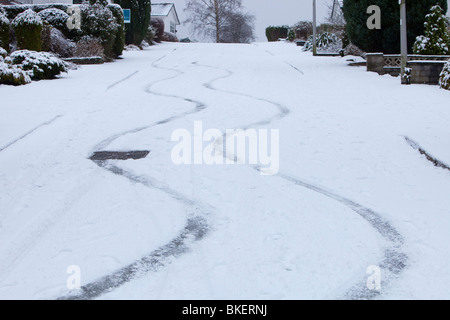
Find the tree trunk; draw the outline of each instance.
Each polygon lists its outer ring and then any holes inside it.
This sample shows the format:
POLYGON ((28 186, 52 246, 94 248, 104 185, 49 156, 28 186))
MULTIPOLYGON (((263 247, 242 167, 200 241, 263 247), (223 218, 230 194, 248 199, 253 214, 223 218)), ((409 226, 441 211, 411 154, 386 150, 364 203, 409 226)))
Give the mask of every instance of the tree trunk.
POLYGON ((216 42, 219 43, 220 41, 220 26, 219 21, 220 17, 219 10, 219 0, 214 0, 215 12, 216 31, 216 42))

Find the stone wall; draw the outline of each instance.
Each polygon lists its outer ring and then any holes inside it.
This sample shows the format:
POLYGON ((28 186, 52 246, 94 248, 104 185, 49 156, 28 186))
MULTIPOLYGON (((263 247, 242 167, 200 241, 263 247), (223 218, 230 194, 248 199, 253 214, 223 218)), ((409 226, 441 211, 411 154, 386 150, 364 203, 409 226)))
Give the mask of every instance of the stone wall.
MULTIPOLYGON (((450 58, 450 56, 437 56, 425 55, 408 55, 408 67, 412 69, 410 79, 410 83, 421 84, 438 84, 440 72, 442 71, 444 65, 450 58)), ((369 53, 366 55, 367 65, 367 71, 372 72, 376 72, 381 75, 388 74, 399 77, 400 73, 401 55, 386 55, 382 53, 369 53)))

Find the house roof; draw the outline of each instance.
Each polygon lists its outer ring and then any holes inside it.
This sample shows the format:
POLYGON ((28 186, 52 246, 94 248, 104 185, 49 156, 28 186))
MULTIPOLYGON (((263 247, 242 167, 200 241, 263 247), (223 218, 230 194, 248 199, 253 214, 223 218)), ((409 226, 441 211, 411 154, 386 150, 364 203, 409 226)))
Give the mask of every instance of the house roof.
POLYGON ((176 11, 174 3, 152 3, 151 6, 151 16, 168 16, 171 10, 173 9, 177 20, 177 23, 180 24, 180 23, 177 12, 176 11))

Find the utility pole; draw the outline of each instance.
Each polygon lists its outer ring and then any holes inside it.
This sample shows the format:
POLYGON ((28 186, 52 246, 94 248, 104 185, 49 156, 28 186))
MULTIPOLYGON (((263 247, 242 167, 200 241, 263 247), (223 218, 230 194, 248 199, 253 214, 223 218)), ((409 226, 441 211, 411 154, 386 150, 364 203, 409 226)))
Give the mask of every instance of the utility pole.
POLYGON ((317 43, 316 38, 317 34, 316 25, 316 0, 313 0, 313 56, 316 56, 317 54, 317 43))
POLYGON ((406 5, 406 0, 399 0, 400 8, 400 12, 401 34, 401 78, 402 84, 406 84, 407 82, 405 77, 405 70, 407 66, 408 59, 407 44, 407 26, 406 5))

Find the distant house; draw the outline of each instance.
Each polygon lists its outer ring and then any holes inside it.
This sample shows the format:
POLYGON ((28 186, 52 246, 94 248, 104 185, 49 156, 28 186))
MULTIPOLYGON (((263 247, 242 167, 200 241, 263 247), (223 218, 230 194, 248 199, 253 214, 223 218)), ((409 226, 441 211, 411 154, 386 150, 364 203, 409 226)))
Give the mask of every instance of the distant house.
POLYGON ((169 32, 175 34, 176 34, 177 30, 177 25, 181 24, 176 11, 174 3, 152 3, 151 8, 151 18, 160 18, 164 21, 165 27, 165 32, 169 32))

